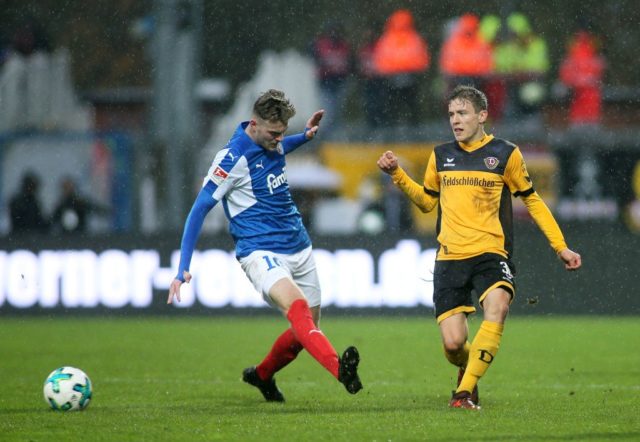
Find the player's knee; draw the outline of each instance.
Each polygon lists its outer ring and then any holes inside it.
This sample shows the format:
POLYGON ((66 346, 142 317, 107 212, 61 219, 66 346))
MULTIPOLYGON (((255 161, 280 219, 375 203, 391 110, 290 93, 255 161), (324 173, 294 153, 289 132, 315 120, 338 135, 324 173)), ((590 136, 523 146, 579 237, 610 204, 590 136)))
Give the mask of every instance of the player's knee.
POLYGON ((458 353, 463 350, 466 341, 466 337, 458 337, 450 336, 452 337, 447 337, 443 339, 443 344, 445 352, 454 355, 458 353))

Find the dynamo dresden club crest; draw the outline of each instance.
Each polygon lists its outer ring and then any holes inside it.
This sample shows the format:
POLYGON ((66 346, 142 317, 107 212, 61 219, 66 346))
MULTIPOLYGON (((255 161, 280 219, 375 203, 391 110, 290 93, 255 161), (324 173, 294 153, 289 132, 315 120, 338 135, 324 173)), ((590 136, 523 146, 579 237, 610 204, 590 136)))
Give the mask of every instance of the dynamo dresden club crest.
POLYGON ((495 157, 486 157, 488 158, 484 158, 484 162, 487 168, 491 170, 495 169, 498 165, 499 164, 499 160, 495 157))

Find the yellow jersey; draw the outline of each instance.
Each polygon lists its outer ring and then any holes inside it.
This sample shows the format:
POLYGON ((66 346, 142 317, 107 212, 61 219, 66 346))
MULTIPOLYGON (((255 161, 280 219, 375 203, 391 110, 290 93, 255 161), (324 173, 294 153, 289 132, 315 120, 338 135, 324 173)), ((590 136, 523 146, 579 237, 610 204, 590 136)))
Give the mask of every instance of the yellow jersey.
POLYGON ((436 229, 439 246, 437 260, 453 260, 466 259, 485 253, 496 253, 510 259, 513 253, 513 220, 511 196, 520 197, 556 252, 567 247, 557 223, 546 205, 535 191, 524 160, 519 148, 508 141, 496 138, 492 135, 486 135, 480 140, 469 144, 459 143, 455 141, 436 146, 429 160, 424 177, 423 187, 416 183, 399 166, 392 174, 393 180, 424 213, 431 210, 438 204, 438 216, 436 229))

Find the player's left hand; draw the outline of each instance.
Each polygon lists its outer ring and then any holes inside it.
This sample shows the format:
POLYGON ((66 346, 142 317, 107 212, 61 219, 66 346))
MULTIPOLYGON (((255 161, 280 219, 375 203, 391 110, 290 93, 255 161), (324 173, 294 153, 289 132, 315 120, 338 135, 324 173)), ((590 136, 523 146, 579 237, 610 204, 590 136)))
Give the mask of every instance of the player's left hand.
POLYGON ((558 253, 558 257, 565 263, 565 269, 569 271, 573 271, 579 269, 581 266, 581 255, 567 248, 566 248, 558 253))
MULTIPOLYGON (((181 301, 180 292, 180 288, 183 282, 179 279, 175 279, 171 282, 167 303, 167 304, 172 304, 174 295, 179 303, 181 301)), ((192 278, 192 276, 187 270, 183 271, 183 276, 185 280, 184 282, 189 283, 192 278)))
POLYGON ((307 122, 305 127, 309 129, 305 133, 306 139, 310 140, 314 138, 319 128, 319 124, 324 114, 324 110, 319 110, 312 115, 307 122))

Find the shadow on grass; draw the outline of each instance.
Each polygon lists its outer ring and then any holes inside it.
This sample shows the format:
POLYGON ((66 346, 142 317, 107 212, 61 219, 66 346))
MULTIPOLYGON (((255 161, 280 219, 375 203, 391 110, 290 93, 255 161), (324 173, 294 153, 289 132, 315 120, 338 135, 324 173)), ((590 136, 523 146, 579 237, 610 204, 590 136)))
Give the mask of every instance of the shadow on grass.
POLYGON ((4 408, 0 409, 0 416, 5 415, 33 414, 43 414, 47 413, 58 414, 64 414, 64 413, 49 409, 47 407, 44 403, 42 407, 26 407, 4 408))
POLYGON ((291 401, 284 403, 265 402, 261 399, 234 398, 234 399, 218 397, 207 402, 200 400, 196 402, 182 403, 146 404, 111 405, 97 404, 84 410, 65 413, 48 409, 45 407, 17 407, 0 409, 0 415, 45 414, 52 415, 89 414, 125 414, 141 412, 154 412, 154 414, 162 414, 168 412, 175 415, 188 410, 189 414, 218 415, 237 416, 239 412, 246 413, 261 413, 265 411, 274 414, 291 415, 312 413, 316 415, 323 414, 331 415, 348 413, 353 414, 384 412, 410 412, 433 410, 440 407, 433 407, 421 400, 422 403, 410 402, 405 405, 400 405, 396 403, 382 404, 363 401, 343 402, 338 403, 328 402, 326 398, 318 402, 311 402, 307 400, 300 402, 291 401))

